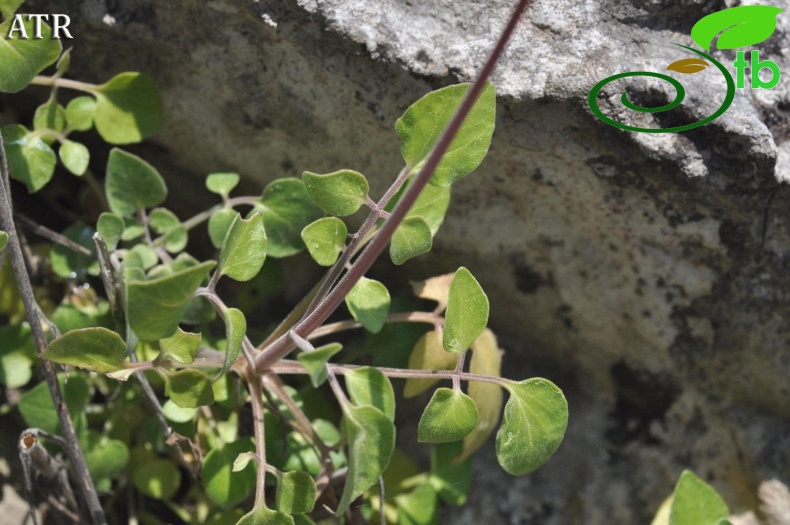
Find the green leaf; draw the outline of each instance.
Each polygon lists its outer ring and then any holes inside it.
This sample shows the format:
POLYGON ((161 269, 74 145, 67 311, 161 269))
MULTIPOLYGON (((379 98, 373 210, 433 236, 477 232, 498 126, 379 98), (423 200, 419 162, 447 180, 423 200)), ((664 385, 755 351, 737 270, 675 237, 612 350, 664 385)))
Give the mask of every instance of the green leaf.
POLYGON ((111 251, 115 250, 123 232, 124 228, 124 221, 119 216, 109 212, 104 212, 99 217, 96 228, 101 237, 103 238, 109 250, 111 251))
POLYGON ((267 248, 267 254, 272 257, 279 258, 292 255, 304 248, 301 233, 305 226, 318 219, 323 215, 320 209, 314 205, 301 180, 293 178, 277 179, 266 187, 259 205, 262 209, 263 219, 268 239, 267 248))
MULTIPOLYGON (((29 38, 22 38, 21 32, 15 31, 11 39, 9 33, 14 22, 14 17, 8 16, 0 26, 0 92, 15 93, 26 87, 40 71, 56 61, 62 50, 60 39, 53 39, 51 28, 45 23, 41 24, 41 39, 35 38, 35 21, 26 17, 20 17, 26 33, 29 38)), ((11 11, 19 3, 15 1, 6 5, 6 11, 11 11)), ((14 29, 20 28, 18 23, 14 29)))
POLYGON ((89 150, 82 144, 73 141, 67 140, 59 147, 59 156, 64 166, 68 171, 77 176, 82 176, 87 169, 90 158, 89 150))
MULTIPOLYGON (((34 387, 23 394, 20 398, 17 406, 26 424, 30 427, 35 427, 54 434, 60 434, 60 428, 58 415, 56 411, 46 382, 42 380, 34 387)), ((90 390, 84 379, 77 374, 73 374, 65 381, 66 374, 58 374, 58 380, 70 413, 75 420, 76 425, 80 424, 80 416, 84 417, 84 411, 90 397, 90 390)))
POLYGON ((0 252, 4 249, 7 244, 8 240, 8 236, 7 232, 0 230, 0 252))
MULTIPOLYGON (((23 125, 14 124, 2 127, 2 135, 5 145, 10 176, 26 185, 30 193, 34 193, 42 188, 51 180, 57 161, 54 151, 35 133, 29 132, 23 125)), ((0 57, 0 65, 3 61, 0 57)))
POLYGON ((124 220, 125 227, 123 232, 121 236, 121 240, 126 241, 130 241, 134 240, 143 236, 144 232, 144 228, 135 218, 131 217, 126 217, 122 220, 124 220))
POLYGON ((127 259, 133 257, 139 261, 140 268, 144 270, 148 270, 154 267, 159 260, 158 256, 155 251, 145 244, 137 244, 130 250, 129 250, 125 256, 127 259))
POLYGON ((156 208, 150 212, 148 217, 150 225, 154 232, 160 235, 164 235, 163 243, 166 250, 171 253, 178 253, 185 249, 188 241, 188 236, 187 231, 178 218, 173 212, 164 208, 156 208))
POLYGON ((220 275, 225 275, 237 281, 250 281, 262 268, 266 255, 267 238, 261 213, 255 213, 247 220, 241 219, 240 215, 237 215, 230 227, 223 244, 219 259, 219 269, 220 275))
POLYGON ((125 72, 115 76, 106 83, 96 87, 91 92, 96 98, 94 121, 98 132, 106 142, 117 145, 136 143, 159 132, 163 119, 163 105, 156 82, 148 76, 138 72, 125 72))
POLYGON ((172 360, 184 364, 188 364, 193 363, 196 357, 202 337, 200 333, 189 333, 184 331, 178 327, 176 333, 171 337, 160 339, 159 343, 160 345, 162 358, 172 360))
POLYGON ((242 517, 235 525, 295 525, 294 518, 282 512, 268 509, 264 507, 256 507, 251 511, 242 517))
POLYGON ((348 308, 353 317, 369 331, 375 333, 382 329, 389 311, 390 301, 390 295, 385 286, 380 282, 362 277, 346 296, 345 301, 348 308))
POLYGON ((473 400, 461 391, 447 388, 439 388, 434 393, 429 403, 426 407, 419 422, 418 429, 418 438, 419 442, 441 443, 460 440, 472 432, 478 421, 478 411, 473 400))
POLYGON ((322 175, 304 171, 302 178, 306 189, 313 202, 326 212, 336 216, 346 216, 355 213, 366 201, 368 194, 368 183, 363 174, 350 170, 341 170, 331 173, 322 175))
POLYGON ((292 516, 295 525, 316 525, 316 523, 312 520, 305 514, 301 514, 297 513, 292 516))
POLYGON ((378 481, 388 464, 394 448, 395 440, 395 427, 391 420, 378 409, 370 405, 356 406, 348 404, 343 407, 344 417, 343 421, 345 434, 349 449, 349 464, 343 493, 336 512, 336 516, 341 516, 348 508, 351 503, 378 481))
POLYGON ((432 244, 432 232, 430 227, 423 217, 418 216, 405 218, 392 235, 390 247, 390 256, 393 263, 399 265, 416 256, 430 251, 432 244))
POLYGON ((335 263, 339 255, 345 248, 345 242, 348 234, 346 225, 343 221, 335 217, 327 217, 318 220, 305 227, 301 233, 301 237, 311 256, 320 266, 330 266, 335 263))
POLYGON ((233 462, 232 472, 237 472, 245 469, 250 462, 255 461, 256 465, 260 459, 256 453, 252 452, 244 452, 239 455, 233 462))
MULTIPOLYGON (((468 387, 468 394, 477 407, 479 414, 478 424, 472 432, 464 438, 462 451, 457 461, 463 461, 481 446, 495 430, 499 421, 503 403, 503 395, 502 388, 497 384, 485 382, 471 381, 468 387)), ((469 369, 470 373, 497 377, 501 376, 502 351, 499 349, 496 338, 491 330, 487 329, 472 344, 473 353, 469 369)))
POLYGON ((415 202, 407 213, 406 217, 422 217, 429 226, 432 236, 435 236, 443 222, 447 210, 449 206, 451 195, 451 187, 444 188, 430 185, 426 185, 419 195, 415 202))
POLYGON ((312 511, 314 506, 316 493, 316 485, 314 480, 307 472, 301 471, 292 471, 284 473, 278 473, 277 478, 276 507, 279 511, 290 514, 297 513, 304 513, 312 511))
POLYGON ((472 459, 458 461, 457 456, 461 453, 462 443, 459 441, 441 443, 434 446, 431 456, 431 470, 429 481, 444 502, 451 505, 462 505, 466 503, 468 493, 472 483, 472 459))
MULTIPOLYGON (((95 256, 86 256, 60 244, 54 244, 50 252, 50 263, 55 274, 63 278, 82 276, 86 273, 97 275, 99 271, 99 266, 95 256)), ((78 222, 73 224, 63 231, 62 235, 87 249, 90 253, 95 253, 95 247, 92 237, 94 232, 91 228, 78 222)))
POLYGON ((752 5, 735 7, 715 12, 702 18, 692 27, 691 36, 695 43, 705 50, 710 52, 714 38, 721 33, 717 42, 717 49, 731 49, 759 44, 770 37, 776 29, 776 18, 784 9, 765 5, 752 5))
MULTIPOLYGON (((33 119, 33 126, 34 130, 52 130, 56 132, 62 132, 66 125, 66 118, 65 109, 52 98, 36 109, 33 119)), ((48 135, 42 135, 42 140, 50 145, 55 142, 55 137, 48 135)))
POLYGON ((675 487, 669 519, 669 525, 719 525, 720 521, 727 518, 730 514, 726 503, 712 486, 702 480, 689 470, 684 470, 675 487))
POLYGON ((499 463, 509 474, 520 475, 533 471, 545 463, 556 451, 562 441, 568 423, 568 411, 567 402, 561 390, 548 380, 541 378, 532 378, 519 383, 510 383, 506 387, 511 395, 505 407, 502 424, 496 436, 496 452, 499 463))
POLYGON ((438 522, 439 510, 436 491, 431 484, 423 483, 407 494, 398 495, 395 499, 399 525, 436 525, 438 522))
POLYGON ((171 275, 148 281, 137 281, 127 282, 127 292, 126 297, 128 321, 132 329, 141 340, 147 341, 167 338, 174 334, 194 292, 207 276, 209 271, 215 266, 215 261, 207 261, 198 265, 176 272, 171 275))
POLYGON ((250 439, 244 438, 221 447, 211 449, 205 457, 203 466, 202 475, 206 493, 212 501, 226 508, 236 505, 251 495, 255 487, 256 479, 255 469, 247 469, 237 472, 232 472, 232 465, 235 459, 242 453, 254 451, 254 445, 250 439))
POLYGON ((42 357, 56 363, 87 369, 99 373, 113 372, 124 368, 126 356, 126 344, 118 334, 107 329, 98 327, 73 330, 53 340, 42 353, 42 357))
POLYGON ((162 203, 167 195, 167 190, 163 179, 156 169, 136 155, 131 154, 117 148, 113 148, 110 153, 107 166, 107 173, 105 183, 106 193, 111 210, 121 216, 132 215, 139 209, 154 207, 162 203))
POLYGON ((24 0, 0 0, 0 17, 5 20, 13 16, 21 4, 24 3, 24 0))
POLYGON ((222 368, 215 380, 225 374, 232 366, 242 351, 242 347, 246 333, 247 325, 245 317, 241 311, 235 308, 228 308, 223 311, 223 316, 226 327, 227 348, 224 363, 222 368))
POLYGON ((98 433, 94 431, 90 431, 79 441, 84 452, 88 469, 94 481, 124 473, 129 460, 129 450, 126 444, 122 441, 103 437, 98 433))
POLYGON ((214 402, 214 398, 210 380, 206 374, 195 369, 185 369, 167 375, 165 393, 174 403, 183 408, 196 408, 200 406, 210 405, 214 402))
MULTIPOLYGON (((412 105, 396 123, 396 130, 401 142, 401 151, 408 167, 416 172, 420 170, 444 129, 456 111, 471 84, 459 84, 434 91, 426 95, 412 105)), ((489 82, 483 90, 435 171, 430 181, 434 186, 447 187, 454 182, 472 172, 482 161, 488 150, 494 129, 496 100, 494 86, 489 82)))
MULTIPOLYGON (((455 368, 457 361, 457 356, 452 353, 445 351, 442 345, 442 338, 440 333, 434 330, 426 333, 420 338, 414 346, 409 357, 408 368, 415 370, 451 370, 455 368)), ((435 384, 440 379, 414 378, 408 378, 405 383, 403 393, 404 398, 409 398, 419 395, 435 384)))
POLYGON ((487 325, 489 312, 489 306, 488 299, 477 281, 466 268, 462 267, 457 270, 450 288, 447 310, 445 316, 446 321, 443 336, 443 345, 445 350, 457 353, 465 352, 483 331, 487 325))
POLYGON ((96 106, 96 99, 91 96, 82 96, 72 99, 67 105, 65 111, 66 120, 68 128, 77 131, 87 131, 93 127, 93 122, 96 106))
POLYGON ((219 173, 213 173, 208 175, 205 183, 208 190, 214 193, 227 197, 232 190, 236 187, 240 180, 240 176, 236 173, 223 172, 219 173))
POLYGON ((208 222, 208 231, 210 239, 214 247, 218 249, 222 248, 224 240, 231 225, 234 221, 238 214, 238 213, 231 208, 223 208, 212 214, 208 222))
POLYGON ((0 326, 0 383, 11 389, 17 389, 27 384, 32 377, 32 368, 38 357, 31 331, 27 325, 10 325, 0 326))
POLYGON ((171 400, 168 399, 162 406, 163 415, 170 421, 177 423, 185 423, 193 420, 197 413, 197 408, 188 408, 180 407, 171 400))
POLYGON ((358 406, 369 405, 376 407, 390 419, 394 421, 395 407, 395 400, 393 388, 388 377, 376 368, 362 367, 345 372, 345 383, 352 402, 358 406))
POLYGON ((326 380, 327 372, 326 364, 330 358, 342 349, 342 345, 338 343, 331 343, 315 349, 311 352, 302 352, 297 356, 297 360, 304 366, 310 376, 313 385, 316 389, 326 380))
POLYGON ((172 461, 160 458, 153 453, 141 448, 132 451, 129 463, 131 470, 131 479, 133 484, 141 493, 154 499, 166 501, 173 497, 181 483, 181 473, 172 461))

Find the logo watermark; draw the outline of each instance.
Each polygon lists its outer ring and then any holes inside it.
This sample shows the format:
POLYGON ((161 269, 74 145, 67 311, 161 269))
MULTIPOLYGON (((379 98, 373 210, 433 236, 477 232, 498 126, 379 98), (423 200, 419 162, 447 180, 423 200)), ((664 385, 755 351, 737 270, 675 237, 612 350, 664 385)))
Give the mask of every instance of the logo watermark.
POLYGON ((63 14, 15 14, 6 37, 9 41, 16 38, 23 39, 43 39, 42 28, 51 17, 52 29, 51 38, 56 39, 66 38, 71 39, 73 38, 68 29, 70 22, 70 16, 63 14), (32 29, 32 37, 28 33, 28 29, 32 29), (28 26, 30 22, 33 22, 32 28, 28 26))
POLYGON ((777 64, 769 60, 761 60, 758 50, 751 50, 748 61, 746 51, 738 51, 733 65, 736 75, 735 80, 726 67, 710 55, 713 40, 718 36, 716 43, 717 49, 732 49, 756 45, 768 39, 776 29, 776 18, 784 9, 771 6, 754 5, 731 8, 705 16, 694 25, 691 32, 692 39, 702 50, 679 44, 674 44, 698 56, 675 61, 668 66, 667 70, 683 74, 695 74, 705 69, 712 63, 722 73, 727 85, 726 96, 721 106, 711 115, 695 123, 667 128, 645 128, 619 123, 604 114, 598 106, 598 95, 607 84, 622 78, 644 76, 657 78, 669 82, 676 91, 674 100, 663 106, 650 108, 637 105, 630 101, 625 91, 620 99, 624 106, 634 111, 656 113, 670 110, 681 104, 685 97, 685 90, 678 80, 666 74, 653 72, 630 72, 613 75, 604 79, 593 86, 588 96, 588 103, 593 113, 605 123, 624 130, 649 133, 664 133, 685 131, 705 125, 722 115, 734 101, 735 89, 746 88, 746 68, 751 69, 750 88, 755 89, 771 89, 779 83, 781 73, 777 64), (770 70, 771 77, 764 81, 758 76, 761 70, 770 70))

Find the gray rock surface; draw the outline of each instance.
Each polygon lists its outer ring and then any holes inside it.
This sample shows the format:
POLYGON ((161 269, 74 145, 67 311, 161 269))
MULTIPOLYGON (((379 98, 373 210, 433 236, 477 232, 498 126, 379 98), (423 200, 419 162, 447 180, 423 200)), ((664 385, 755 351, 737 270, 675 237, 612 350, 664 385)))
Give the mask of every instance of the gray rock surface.
MULTIPOLYGON (((663 71, 670 62, 689 56, 671 43, 691 44, 689 29, 700 17, 735 4, 729 0, 573 1, 535 0, 493 78, 500 94, 496 132, 489 157, 474 175, 455 185, 453 203, 432 255, 404 266, 410 277, 421 278, 465 265, 480 279, 492 302, 492 324, 506 349, 505 374, 516 379, 542 374, 560 384, 570 400, 571 422, 564 445, 548 465, 531 475, 513 479, 495 465, 492 442, 476 464, 476 484, 467 507, 444 512, 444 523, 572 524, 599 525, 647 523, 683 468, 690 468, 719 488, 735 513, 751 509, 761 479, 790 479, 790 188, 790 127, 790 81, 784 79, 772 91, 738 90, 733 106, 711 125, 680 134, 629 133, 603 124, 587 108, 587 93, 598 80, 621 71, 663 71)), ((153 1, 53 0, 40 10, 72 14, 75 76, 96 82, 124 69, 146 71, 161 83, 167 114, 165 128, 144 154, 167 174, 192 177, 196 195, 206 172, 238 170, 253 188, 278 177, 350 167, 368 174, 375 195, 381 192, 402 166, 392 124, 408 105, 430 89, 473 77, 508 15, 512 2, 432 0, 153 1)), ((689 94, 680 118, 701 118, 713 112, 724 96, 723 80, 711 69, 682 79, 689 94)), ((755 48, 790 73, 790 13, 784 12, 775 35, 755 48)), ((662 116, 629 114, 613 105, 619 95, 602 104, 624 121, 669 126, 662 116)), ((671 100, 665 85, 646 83, 637 88, 647 100, 671 100)), ((718 52, 722 62, 732 63, 732 52, 718 52)))

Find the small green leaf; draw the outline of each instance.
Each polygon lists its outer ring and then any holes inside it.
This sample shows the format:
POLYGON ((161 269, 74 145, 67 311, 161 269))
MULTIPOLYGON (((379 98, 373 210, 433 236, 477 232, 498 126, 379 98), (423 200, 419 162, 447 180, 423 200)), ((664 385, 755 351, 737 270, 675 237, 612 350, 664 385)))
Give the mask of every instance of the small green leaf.
MULTIPOLYGON (((41 381, 34 387, 23 394, 20 398, 17 406, 26 424, 30 427, 39 428, 47 432, 55 434, 60 434, 60 427, 58 415, 56 411, 46 381, 41 381)), ((66 374, 58 374, 58 380, 68 408, 77 425, 81 424, 79 419, 84 418, 84 411, 90 397, 90 389, 84 379, 75 373, 70 376, 66 382, 66 374)))
MULTIPOLYGON (((415 370, 451 370, 456 366, 457 356, 443 349, 441 334, 435 330, 425 333, 414 346, 409 357, 408 368, 415 370)), ((408 378, 405 383, 403 393, 404 398, 414 397, 425 391, 439 381, 438 379, 416 378, 408 378)))
POLYGON ((200 333, 189 333, 184 331, 178 327, 176 333, 171 337, 160 339, 159 343, 160 345, 162 358, 172 360, 184 364, 188 364, 193 363, 196 357, 202 337, 200 333))
POLYGON ((430 483, 422 483, 409 493, 396 496, 395 500, 395 504, 397 511, 399 525, 434 525, 438 524, 439 509, 436 491, 430 483))
POLYGON ((208 233, 213 246, 218 249, 222 248, 225 237, 231 225, 235 219, 238 213, 231 208, 223 208, 212 214, 208 222, 208 233))
POLYGON ((163 179, 156 169, 139 157, 116 148, 110 151, 107 167, 107 173, 105 183, 106 193, 111 210, 121 216, 133 215, 138 209, 154 207, 162 203, 167 195, 167 190, 163 179))
POLYGON ((462 444, 459 440, 454 442, 440 443, 433 447, 431 458, 431 470, 429 481, 444 502, 451 505, 462 505, 466 503, 468 493, 472 483, 472 459, 458 461, 458 456, 461 452, 462 444))
MULTIPOLYGON (((412 105, 396 123, 396 130, 401 142, 401 151, 407 166, 416 172, 420 170, 434 146, 438 141, 445 127, 455 113, 471 84, 459 84, 434 91, 426 95, 412 105)), ((495 125, 495 109, 496 103, 494 86, 489 82, 480 95, 435 171, 430 181, 434 185, 447 188, 454 182, 472 172, 482 161, 488 150, 495 125)))
POLYGON ((242 347, 246 333, 247 325, 245 317, 241 311, 235 308, 228 308, 223 311, 223 316, 226 327, 226 333, 227 345, 226 354, 222 369, 215 378, 215 380, 225 374, 232 366, 242 351, 242 347))
POLYGON ((290 471, 282 474, 278 473, 277 480, 276 507, 279 511, 290 514, 297 513, 304 513, 312 511, 314 506, 316 493, 316 485, 314 480, 307 472, 301 471, 290 471))
POLYGON ((178 468, 172 461, 160 458, 153 453, 142 448, 132 450, 129 463, 132 483, 142 494, 158 500, 167 501, 175 494, 181 483, 181 474, 178 468))
POLYGON ((282 512, 268 509, 264 507, 256 507, 251 511, 242 517, 235 525, 295 525, 294 518, 282 512))
MULTIPOLYGON (((497 384, 485 382, 471 381, 468 387, 468 394, 478 408, 479 416, 478 424, 472 432, 464 438, 462 451, 457 461, 463 461, 482 445, 495 430, 500 417, 503 403, 503 395, 502 388, 497 384)), ((495 337, 492 331, 487 329, 472 344, 472 357, 469 371, 473 374, 486 375, 500 378, 501 370, 502 352, 499 348, 495 337)))
POLYGON ((11 389, 17 389, 27 384, 32 377, 32 366, 38 359, 36 348, 31 331, 27 325, 17 324, 0 326, 0 384, 4 385, 11 389))
POLYGON ((227 197, 240 181, 240 176, 236 173, 223 172, 219 173, 213 173, 208 175, 205 183, 208 190, 214 193, 227 197))
POLYGON ((171 253, 178 253, 186 248, 188 237, 187 231, 178 218, 173 212, 164 208, 156 208, 150 212, 148 217, 150 225, 154 232, 160 235, 164 235, 163 241, 165 249, 171 253))
POLYGON ((350 170, 341 170, 332 173, 321 175, 305 171, 302 177, 305 187, 313 202, 326 212, 336 216, 346 216, 355 213, 366 201, 368 194, 368 183, 363 174, 350 170))
POLYGON ((141 340, 147 341, 167 338, 174 334, 194 292, 207 276, 210 269, 214 267, 214 261, 207 261, 161 278, 145 281, 137 281, 127 282, 127 292, 126 297, 128 321, 132 329, 141 340))
POLYGON ((443 222, 447 210, 449 206, 451 195, 451 187, 444 188, 431 185, 426 185, 419 195, 417 199, 407 213, 406 217, 422 217, 429 226, 431 231, 432 236, 435 236, 443 222))
POLYGON ((533 471, 542 465, 551 457, 561 444, 568 423, 568 406, 562 391, 549 381, 542 378, 534 378, 518 383, 510 383, 506 387, 511 395, 505 407, 502 424, 496 436, 496 452, 499 463, 509 474, 520 475, 533 471))
POLYGON ((343 221, 335 217, 327 217, 318 220, 305 227, 301 233, 301 237, 311 256, 320 266, 330 266, 335 263, 339 255, 345 248, 345 242, 348 234, 346 225, 343 221))
POLYGON ((85 460, 92 478, 96 481, 106 478, 124 473, 129 459, 129 450, 126 444, 122 441, 103 437, 98 433, 94 431, 89 431, 86 435, 81 438, 80 443, 85 455, 85 460))
POLYGON ((67 125, 70 129, 77 131, 87 131, 93 127, 93 122, 96 106, 96 99, 91 96, 81 96, 73 99, 67 104, 65 112, 67 125))
POLYGON ((177 423, 185 423, 193 420, 197 413, 198 409, 196 408, 188 408, 180 407, 171 400, 167 400, 162 407, 163 415, 170 421, 177 423))
POLYGON ((82 176, 87 169, 90 158, 90 154, 88 148, 82 144, 68 140, 63 142, 59 149, 59 156, 61 161, 68 171, 77 176, 82 176))
POLYGON ((144 244, 137 244, 132 249, 127 252, 125 256, 127 259, 131 257, 136 257, 139 264, 143 270, 148 270, 154 267, 159 261, 158 256, 154 250, 144 244))
POLYGON ((0 17, 5 20, 11 18, 17 10, 22 3, 24 3, 24 0, 0 0, 0 17))
MULTIPOLYGON (((54 244, 50 252, 50 263, 55 274, 64 278, 83 276, 87 273, 97 276, 99 269, 98 262, 95 257, 82 254, 60 244, 54 244)), ((78 222, 73 224, 63 231, 62 235, 87 249, 90 253, 95 253, 95 247, 92 237, 94 232, 91 228, 78 222)))
POLYGON ((313 385, 316 389, 326 380, 327 372, 326 364, 330 358, 342 349, 342 345, 338 343, 331 343, 315 349, 311 352, 302 352, 297 356, 297 360, 304 366, 310 376, 313 385))
POLYGON ((369 405, 376 407, 390 419, 394 421, 395 407, 395 401, 394 392, 390 380, 380 371, 376 368, 368 367, 363 367, 347 371, 345 376, 346 387, 353 403, 358 406, 369 405))
POLYGON ((237 472, 232 472, 232 464, 241 453, 254 451, 254 446, 251 440, 246 438, 227 444, 223 447, 212 448, 204 459, 202 475, 206 493, 212 501, 226 508, 236 505, 251 495, 255 487, 256 479, 255 469, 247 469, 237 472))
POLYGON ((341 516, 355 499, 376 483, 388 465, 394 449, 395 439, 395 427, 391 420, 378 409, 370 405, 358 406, 348 404, 343 407, 344 417, 343 421, 346 439, 349 449, 349 464, 343 493, 336 512, 336 516, 341 516))
POLYGON ((488 299, 477 281, 466 268, 462 267, 457 270, 450 288, 447 310, 445 316, 446 320, 443 337, 443 345, 445 350, 457 353, 465 352, 483 331, 488 323, 489 306, 488 299))
POLYGON ((124 230, 121 236, 121 241, 130 241, 134 240, 143 236, 144 232, 144 228, 134 217, 130 217, 123 218, 125 226, 124 230))
POLYGON ((692 27, 691 36, 695 43, 705 50, 710 52, 714 38, 721 33, 717 42, 717 49, 732 49, 740 47, 753 46, 762 42, 770 37, 776 29, 776 18, 784 9, 765 5, 752 5, 750 6, 741 6, 717 11, 702 18, 692 27))
POLYGON ((7 232, 0 230, 0 252, 4 249, 7 244, 8 240, 8 236, 7 232))
POLYGON ((304 247, 300 232, 309 224, 322 217, 323 213, 312 201, 306 190, 302 181, 294 178, 277 179, 266 187, 260 202, 267 238, 267 255, 277 258, 289 256, 301 251, 304 247))
POLYGON ((390 294, 384 285, 380 282, 362 277, 346 296, 345 301, 348 308, 353 317, 369 331, 375 333, 382 329, 389 311, 390 301, 390 294))
MULTIPOLYGON (((36 109, 33 119, 33 126, 34 130, 52 130, 59 133, 66 127, 66 116, 65 109, 54 100, 50 99, 36 109)), ((55 137, 48 135, 43 135, 42 140, 50 145, 55 142, 55 137)))
POLYGON ((119 216, 109 212, 104 212, 99 217, 97 224, 97 230, 99 234, 104 240, 109 250, 111 251, 115 250, 124 230, 124 221, 119 216))
POLYGON ((2 135, 5 145, 9 169, 11 177, 26 184, 29 192, 34 193, 41 189, 51 180, 57 162, 57 158, 53 150, 36 134, 28 131, 23 125, 12 124, 2 128, 2 135))
POLYGON ((418 431, 418 438, 419 442, 441 443, 460 440, 472 432, 478 421, 478 411, 473 400, 459 390, 454 390, 447 388, 439 388, 434 393, 429 403, 426 407, 419 422, 418 431))
POLYGON ((96 99, 94 121, 98 132, 106 142, 117 145, 136 143, 159 132, 163 119, 163 105, 156 82, 145 74, 134 72, 127 72, 116 75, 106 83, 96 87, 92 92, 96 99))
POLYGON ((675 487, 669 519, 669 525, 719 525, 720 521, 727 518, 730 514, 728 507, 724 501, 714 488, 690 471, 684 470, 675 487))
POLYGON ((49 360, 60 364, 83 368, 99 373, 113 372, 123 368, 126 356, 126 344, 118 334, 104 328, 87 328, 70 331, 53 340, 43 352, 42 357, 49 360))
POLYGON ((390 248, 390 256, 393 263, 399 265, 416 256, 430 251, 432 244, 432 233, 430 227, 423 217, 417 216, 405 218, 395 231, 392 236, 390 248))
POLYGON ((237 472, 245 469, 250 462, 258 463, 260 459, 256 453, 252 452, 243 452, 235 459, 233 463, 232 472, 237 472))
POLYGON ((219 259, 219 269, 220 275, 225 275, 237 281, 249 281, 259 273, 265 260, 266 254, 267 237, 261 213, 255 213, 249 219, 245 220, 238 215, 232 223, 224 240, 219 259))
MULTIPOLYGON (((8 16, 0 25, 0 92, 15 93, 26 87, 38 73, 57 60, 62 50, 62 45, 59 39, 52 39, 52 29, 45 23, 41 24, 41 38, 35 38, 35 20, 20 16, 24 30, 24 35, 19 31, 14 31, 13 35, 9 35, 15 20, 13 16, 8 16)), ((6 5, 6 11, 15 10, 19 3, 14 1, 6 5)), ((18 23, 13 29, 19 29, 18 23)))
POLYGON ((167 375, 165 393, 174 403, 183 408, 195 408, 206 405, 210 405, 214 402, 214 398, 210 380, 206 374, 195 369, 185 369, 167 375))

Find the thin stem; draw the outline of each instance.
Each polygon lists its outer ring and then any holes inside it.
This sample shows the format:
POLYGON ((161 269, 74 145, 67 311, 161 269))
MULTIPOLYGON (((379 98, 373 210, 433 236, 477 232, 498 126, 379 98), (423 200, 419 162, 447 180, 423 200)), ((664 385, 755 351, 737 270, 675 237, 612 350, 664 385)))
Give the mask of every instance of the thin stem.
MULTIPOLYGON (((227 307, 220 297, 212 290, 200 287, 193 295, 206 297, 212 304, 215 310, 226 323, 227 321, 225 314, 227 307)), ((242 344, 242 351, 250 366, 254 366, 255 347, 254 347, 249 339, 245 334, 242 344)))
MULTIPOLYGON (((511 16, 506 27, 482 70, 462 101, 459 107, 426 160, 424 166, 379 231, 347 272, 324 298, 318 295, 318 303, 293 329, 302 336, 310 333, 321 325, 338 307, 352 288, 369 269, 387 245, 393 233, 430 179, 483 89, 518 21, 529 0, 521 0, 511 16)), ((256 356, 256 369, 261 372, 271 366, 290 352, 293 347, 289 338, 282 336, 256 356)), ((332 286, 331 279, 327 279, 324 285, 332 286)))
POLYGON ((267 509, 265 499, 265 476, 267 468, 265 437, 265 430, 261 381, 259 377, 250 374, 247 378, 253 412, 256 450, 259 460, 256 482, 255 507, 261 509, 267 509))
POLYGON ((328 381, 332 389, 335 396, 342 407, 347 407, 350 403, 345 393, 341 387, 336 377, 335 372, 335 367, 331 366, 327 364, 328 373, 327 375, 328 381))
POLYGON ((55 243, 63 246, 79 254, 89 257, 93 256, 90 250, 63 235, 53 231, 46 227, 37 223, 23 214, 18 212, 13 215, 24 228, 39 236, 55 243))
POLYGON ((457 359, 456 366, 454 371, 455 373, 453 377, 453 391, 460 391, 460 374, 462 374, 466 355, 466 351, 457 355, 457 359))
MULTIPOLYGON (((444 323, 444 318, 433 312, 409 312, 403 313, 390 314, 386 317, 385 322, 390 323, 413 322, 431 324, 441 327, 444 323)), ((308 340, 316 339, 322 337, 344 331, 363 327, 359 322, 352 320, 345 320, 321 326, 308 335, 308 340)))
MULTIPOLYGON (((21 249, 13 218, 13 211, 9 187, 5 182, 10 179, 2 135, 0 137, 0 178, 3 182, 0 186, 0 226, 8 235, 8 251, 18 290, 24 305, 28 320, 37 348, 39 355, 47 348, 47 340, 42 324, 46 318, 41 311, 36 301, 21 249)), ((106 524, 106 519, 77 437, 69 411, 62 394, 54 365, 51 361, 42 359, 42 366, 49 391, 56 409, 63 434, 67 444, 66 451, 75 471, 80 492, 95 524, 100 525, 106 524)))
POLYGON ((55 86, 87 92, 93 93, 97 89, 98 85, 68 79, 42 76, 35 76, 30 84, 32 85, 51 86, 55 86))

